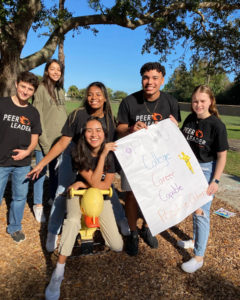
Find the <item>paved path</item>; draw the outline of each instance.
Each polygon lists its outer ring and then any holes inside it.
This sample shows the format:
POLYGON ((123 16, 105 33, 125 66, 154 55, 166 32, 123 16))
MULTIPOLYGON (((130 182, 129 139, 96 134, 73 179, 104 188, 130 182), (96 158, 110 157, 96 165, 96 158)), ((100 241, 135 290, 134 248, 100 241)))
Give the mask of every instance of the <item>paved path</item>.
POLYGON ((221 175, 221 180, 219 186, 219 190, 216 195, 217 198, 225 202, 226 202, 236 209, 240 211, 240 178, 236 176, 225 174, 221 175))

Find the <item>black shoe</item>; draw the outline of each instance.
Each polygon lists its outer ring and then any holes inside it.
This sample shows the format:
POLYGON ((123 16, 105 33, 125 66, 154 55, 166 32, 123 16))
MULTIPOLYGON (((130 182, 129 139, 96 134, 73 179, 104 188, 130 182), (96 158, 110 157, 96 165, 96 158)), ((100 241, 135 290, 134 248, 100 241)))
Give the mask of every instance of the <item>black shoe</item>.
POLYGON ((14 241, 18 243, 24 240, 25 240, 25 236, 23 232, 21 231, 17 231, 13 233, 12 232, 11 236, 14 241))
POLYGON ((131 256, 136 256, 138 253, 138 242, 139 244, 138 232, 136 231, 131 231, 131 233, 130 235, 126 237, 126 247, 125 249, 127 254, 131 256))
POLYGON ((139 232, 140 236, 149 247, 150 245, 150 247, 155 249, 158 248, 158 241, 156 237, 154 235, 153 237, 149 229, 149 228, 144 226, 139 232))

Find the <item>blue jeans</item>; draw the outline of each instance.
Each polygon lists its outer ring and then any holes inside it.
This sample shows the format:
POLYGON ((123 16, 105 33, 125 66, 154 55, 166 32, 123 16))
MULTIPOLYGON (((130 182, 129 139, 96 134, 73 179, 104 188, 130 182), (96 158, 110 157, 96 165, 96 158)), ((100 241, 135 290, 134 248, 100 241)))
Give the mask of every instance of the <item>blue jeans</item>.
MULTIPOLYGON (((57 163, 57 159, 55 159, 49 163, 49 192, 50 198, 54 199, 55 197, 56 190, 58 185, 58 170, 55 170, 56 165, 57 163)), ((47 167, 44 167, 38 179, 34 181, 34 198, 33 200, 34 204, 42 204, 43 200, 43 191, 44 193, 43 187, 47 169, 47 167)), ((42 152, 43 151, 35 150, 36 160, 36 164, 37 164, 43 159, 44 155, 42 152)))
POLYGON ((126 218, 125 213, 125 211, 122 205, 119 200, 118 195, 114 187, 114 185, 112 185, 113 193, 112 197, 110 198, 112 205, 113 210, 117 225, 122 219, 126 218))
POLYGON ((8 180, 9 175, 11 175, 12 185, 12 200, 10 205, 9 218, 9 224, 7 227, 7 233, 11 234, 22 229, 21 223, 23 216, 25 205, 27 199, 29 180, 25 177, 30 170, 30 166, 25 166, 23 167, 0 167, 0 203, 1 203, 8 180))
POLYGON ((76 176, 76 171, 73 170, 72 163, 71 151, 74 144, 70 142, 70 144, 63 153, 59 160, 59 170, 58 185, 51 210, 48 223, 48 231, 54 234, 59 234, 61 227, 63 223, 66 209, 66 192, 68 187, 75 182, 76 176))
MULTIPOLYGON (((203 257, 205 252, 208 240, 210 229, 210 210, 212 201, 211 200, 200 208, 203 210, 203 215, 199 215, 195 213, 193 215, 193 229, 194 249, 194 254, 197 256, 201 256, 203 257)), ((209 184, 213 178, 214 173, 216 165, 216 161, 211 161, 213 162, 204 163, 200 163, 200 165, 205 176, 209 184)))
MULTIPOLYGON (((73 170, 72 166, 72 162, 71 151, 74 144, 72 142, 68 147, 63 153, 59 165, 59 184, 56 192, 56 196, 52 206, 48 223, 48 231, 54 234, 59 234, 61 227, 63 223, 66 209, 66 192, 68 187, 75 182, 76 176, 76 171, 73 170)), ((117 223, 125 217, 125 212, 122 205, 119 201, 118 196, 114 188, 113 189, 113 195, 111 199, 110 199, 112 204, 115 217, 117 223)))

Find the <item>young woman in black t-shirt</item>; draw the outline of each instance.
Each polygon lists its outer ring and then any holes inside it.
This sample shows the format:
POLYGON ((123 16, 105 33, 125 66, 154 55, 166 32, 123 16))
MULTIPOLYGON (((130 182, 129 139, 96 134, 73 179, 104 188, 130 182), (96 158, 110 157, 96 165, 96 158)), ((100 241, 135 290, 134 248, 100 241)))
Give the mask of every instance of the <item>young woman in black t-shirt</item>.
MULTIPOLYGON (((108 141, 113 141, 115 132, 115 125, 107 90, 104 84, 100 82, 93 82, 86 88, 86 95, 83 107, 78 108, 70 114, 62 130, 62 136, 43 159, 37 165, 29 174, 29 176, 38 177, 44 166, 63 152, 63 154, 59 166, 59 185, 57 189, 55 198, 52 207, 48 223, 48 231, 46 245, 47 252, 52 252, 57 246, 57 239, 64 219, 66 202, 65 192, 69 185, 73 183, 76 177, 76 173, 72 167, 71 151, 72 145, 77 143, 82 134, 83 128, 88 118, 91 116, 99 117, 99 119, 108 133, 108 141)), ((112 201, 117 222, 123 235, 127 235, 129 231, 128 223, 122 206, 118 198, 116 191, 113 188, 113 194, 112 201)))
MULTIPOLYGON (((210 88, 204 85, 196 87, 192 95, 192 113, 186 119, 182 127, 182 131, 190 145, 199 162, 203 172, 209 184, 206 194, 214 196, 217 191, 220 178, 225 166, 228 146, 227 135, 225 125, 221 122, 216 106, 215 98, 210 88)), ((183 263, 181 267, 185 272, 192 273, 199 269, 203 266, 203 259, 207 244, 210 228, 210 214, 211 200, 193 213, 193 240, 183 241, 178 241, 178 245, 183 248, 193 248, 195 256, 187 262, 183 263)))
MULTIPOLYGON (((111 159, 112 154, 111 152, 115 150, 116 146, 115 142, 105 143, 105 132, 99 119, 95 117, 91 117, 87 122, 82 135, 73 154, 74 161, 82 180, 76 182, 69 187, 69 189, 74 188, 74 189, 94 187, 100 189, 110 189, 114 176, 115 170, 114 163, 111 159)), ((81 213, 79 200, 79 196, 67 199, 67 217, 64 222, 59 250, 60 253, 57 264, 45 293, 46 299, 59 299, 61 283, 63 279, 65 265, 67 258, 71 253, 78 233, 81 227, 81 213)), ((99 217, 100 229, 106 244, 114 251, 118 252, 123 250, 123 241, 121 235, 119 234, 113 211, 111 202, 108 198, 104 200, 103 210, 99 217)))

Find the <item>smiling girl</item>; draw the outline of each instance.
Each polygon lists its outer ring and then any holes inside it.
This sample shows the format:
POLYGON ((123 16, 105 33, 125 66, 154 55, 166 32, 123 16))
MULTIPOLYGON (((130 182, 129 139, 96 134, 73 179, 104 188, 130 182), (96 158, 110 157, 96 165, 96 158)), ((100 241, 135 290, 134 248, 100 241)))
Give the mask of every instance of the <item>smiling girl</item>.
MULTIPOLYGON (((69 185, 70 185, 75 181, 76 173, 72 166, 71 150, 74 144, 76 145, 82 134, 83 129, 86 122, 90 116, 98 117, 103 126, 107 132, 107 141, 113 141, 115 134, 115 124, 110 103, 105 85, 100 82, 93 82, 87 87, 85 99, 83 107, 77 109, 70 114, 62 130, 62 136, 60 139, 50 151, 36 167, 29 173, 29 176, 38 177, 44 166, 56 157, 63 152, 62 159, 59 166, 59 185, 57 189, 55 198, 52 207, 48 224, 48 232, 46 244, 46 248, 48 252, 52 252, 57 246, 57 238, 63 222, 66 208, 66 197, 65 193, 69 185)), ((129 230, 127 220, 122 206, 114 189, 113 190, 113 194, 112 201, 117 222, 123 234, 127 235, 129 230)))
MULTIPOLYGON (((226 128, 219 118, 215 98, 210 88, 204 85, 196 87, 192 95, 192 113, 186 119, 183 124, 182 131, 191 147, 199 162, 203 172, 209 184, 206 194, 214 196, 218 189, 220 178, 226 163, 228 145, 226 128)), ((197 210, 193 215, 193 240, 183 241, 178 241, 178 245, 183 248, 193 248, 195 256, 187 262, 183 263, 181 267, 185 272, 192 273, 199 269, 203 266, 203 260, 208 240, 210 228, 210 213, 211 201, 210 201, 197 210)))
MULTIPOLYGON (((37 109, 40 115, 42 130, 38 145, 35 151, 36 161, 37 165, 61 136, 61 130, 67 119, 67 114, 64 103, 65 95, 63 88, 64 68, 62 64, 57 59, 52 59, 46 64, 42 81, 37 90, 34 96, 33 106, 37 109)), ((33 209, 37 222, 45 222, 46 220, 44 215, 42 202, 43 198, 43 187, 46 171, 46 167, 45 167, 38 179, 34 183, 34 198, 33 200, 34 204, 33 209)), ((58 183, 58 173, 56 169, 57 159, 55 159, 49 163, 49 193, 51 198, 54 199, 58 183)))
MULTIPOLYGON (((74 188, 74 189, 94 187, 100 189, 109 189, 114 178, 115 168, 113 153, 116 147, 114 142, 106 143, 106 133, 99 118, 91 117, 87 122, 82 135, 73 153, 73 160, 80 176, 77 182, 71 185, 69 189, 74 188)), ((80 207, 79 196, 75 196, 74 198, 67 198, 67 217, 64 222, 59 250, 59 256, 57 264, 45 293, 46 299, 58 300, 60 296, 60 288, 64 273, 65 265, 68 256, 70 256, 77 236, 81 226, 81 211, 80 207)), ((111 250, 118 252, 122 251, 123 245, 123 241, 121 235, 119 234, 110 199, 106 198, 104 201, 103 210, 99 216, 100 230, 107 246, 109 246, 111 250)))

